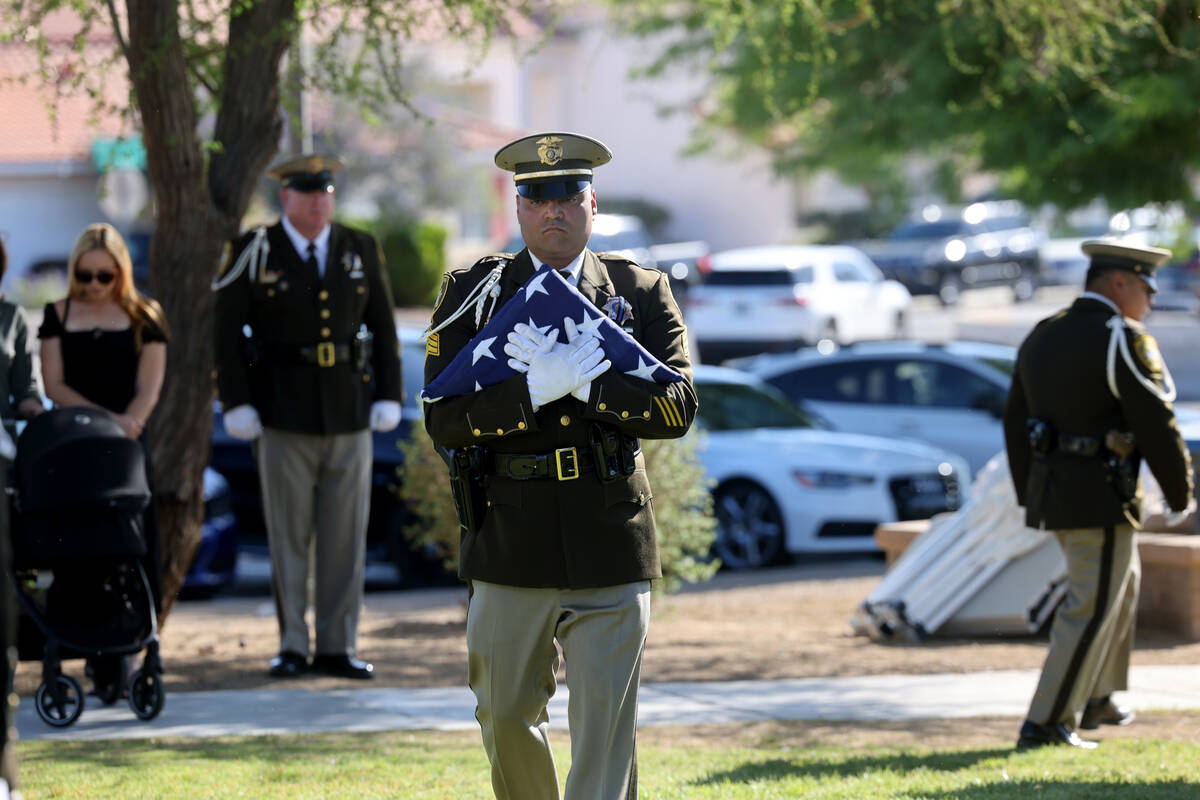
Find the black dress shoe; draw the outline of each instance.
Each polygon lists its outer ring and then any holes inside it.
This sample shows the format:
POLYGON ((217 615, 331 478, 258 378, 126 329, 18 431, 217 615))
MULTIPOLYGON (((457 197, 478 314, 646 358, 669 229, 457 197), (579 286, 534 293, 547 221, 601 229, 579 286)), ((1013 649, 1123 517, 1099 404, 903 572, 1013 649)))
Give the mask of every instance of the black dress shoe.
POLYGON ((309 670, 307 657, 293 651, 283 651, 271 660, 269 672, 271 677, 284 678, 299 677, 309 670))
POLYGON ((314 657, 311 667, 312 671, 331 676, 361 680, 368 680, 373 678, 373 664, 345 655, 318 654, 314 657))
POLYGON ((1101 725, 1110 725, 1123 726, 1132 722, 1135 716, 1133 711, 1125 707, 1115 705, 1109 696, 1096 700, 1089 700, 1085 708, 1080 724, 1080 728, 1091 730, 1097 728, 1101 725))
POLYGON ((1098 742, 1083 739, 1063 724, 1044 725, 1025 720, 1021 726, 1017 745, 1018 749, 1023 749, 1048 745, 1064 745, 1088 749, 1094 749, 1098 747, 1098 742))

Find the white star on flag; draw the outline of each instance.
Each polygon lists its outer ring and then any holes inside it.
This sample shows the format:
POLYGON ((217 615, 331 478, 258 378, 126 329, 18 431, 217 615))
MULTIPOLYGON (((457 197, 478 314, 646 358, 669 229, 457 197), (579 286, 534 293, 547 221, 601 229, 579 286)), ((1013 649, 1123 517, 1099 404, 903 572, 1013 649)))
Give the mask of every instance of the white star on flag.
POLYGON ((472 365, 478 362, 481 357, 485 357, 495 359, 495 355, 490 350, 492 343, 494 343, 498 337, 493 336, 480 341, 474 348, 472 352, 472 365))
POLYGON ((648 364, 639 356, 638 361, 638 368, 625 371, 625 374, 640 378, 649 381, 654 381, 653 374, 658 365, 648 364))

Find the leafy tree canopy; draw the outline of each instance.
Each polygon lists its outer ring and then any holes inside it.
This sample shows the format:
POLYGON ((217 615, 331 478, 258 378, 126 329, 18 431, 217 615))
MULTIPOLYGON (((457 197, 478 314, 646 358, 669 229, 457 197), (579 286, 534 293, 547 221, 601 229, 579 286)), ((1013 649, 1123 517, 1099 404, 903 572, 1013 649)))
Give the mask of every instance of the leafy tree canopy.
POLYGON ((970 169, 998 172, 1008 193, 1025 200, 1074 207, 1100 195, 1116 206, 1135 206, 1152 201, 1191 200, 1188 173, 1200 164, 1200 107, 1193 100, 1200 81, 1200 17, 1195 2, 1187 0, 799 0, 727 3, 723 0, 637 0, 627 16, 636 32, 661 37, 668 43, 646 71, 651 75, 682 65, 704 64, 711 78, 702 96, 687 99, 712 130, 731 129, 772 150, 781 172, 830 167, 851 182, 869 186, 894 179, 900 159, 913 153, 932 157, 951 176, 970 169))

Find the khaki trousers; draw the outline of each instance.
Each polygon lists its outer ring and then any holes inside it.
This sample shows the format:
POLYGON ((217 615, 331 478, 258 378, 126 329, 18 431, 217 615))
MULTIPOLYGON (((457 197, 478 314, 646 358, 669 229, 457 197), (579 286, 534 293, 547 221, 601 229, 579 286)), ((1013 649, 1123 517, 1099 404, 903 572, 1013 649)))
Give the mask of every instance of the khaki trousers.
POLYGON ((315 536, 315 641, 317 654, 355 656, 359 613, 362 603, 365 540, 369 511, 373 452, 370 431, 323 436, 267 428, 255 444, 272 565, 272 581, 280 632, 280 649, 306 655, 310 653, 309 633, 306 621, 308 564, 311 543, 315 536))
POLYGON ((568 715, 573 759, 566 783, 566 800, 624 800, 637 797, 635 734, 640 671, 650 614, 650 583, 646 581, 594 589, 570 590, 524 588, 473 581, 467 619, 469 683, 477 699, 476 715, 491 765, 493 789, 497 800, 559 800, 559 780, 548 738, 547 704, 554 693, 559 659, 554 643, 557 638, 566 662, 569 688, 568 715))
POLYGON ((1063 724, 1074 730, 1087 701, 1106 697, 1113 692, 1126 689, 1131 650, 1133 644, 1140 579, 1140 566, 1135 533, 1129 524, 1108 528, 1075 529, 1054 531, 1067 560, 1068 592, 1056 613, 1050 632, 1050 647, 1027 718, 1041 724, 1063 724))

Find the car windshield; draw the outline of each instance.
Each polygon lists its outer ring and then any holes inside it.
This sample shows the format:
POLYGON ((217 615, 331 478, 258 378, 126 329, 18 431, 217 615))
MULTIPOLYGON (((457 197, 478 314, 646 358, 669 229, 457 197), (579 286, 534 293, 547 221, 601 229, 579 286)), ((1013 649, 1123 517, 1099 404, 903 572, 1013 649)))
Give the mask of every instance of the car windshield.
POLYGON ((892 240, 911 240, 943 238, 969 232, 969 228, 966 223, 960 220, 946 220, 932 223, 918 222, 904 224, 889 234, 888 238, 892 240))
POLYGON ((716 431, 762 428, 825 428, 819 418, 801 409, 792 403, 781 393, 770 387, 756 387, 743 384, 698 382, 696 388, 699 401, 699 414, 706 428, 716 431))

